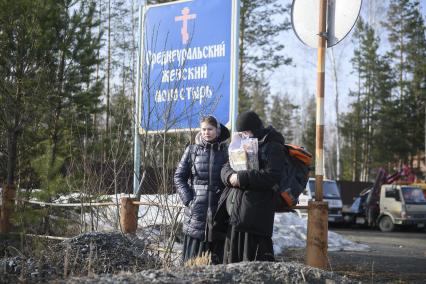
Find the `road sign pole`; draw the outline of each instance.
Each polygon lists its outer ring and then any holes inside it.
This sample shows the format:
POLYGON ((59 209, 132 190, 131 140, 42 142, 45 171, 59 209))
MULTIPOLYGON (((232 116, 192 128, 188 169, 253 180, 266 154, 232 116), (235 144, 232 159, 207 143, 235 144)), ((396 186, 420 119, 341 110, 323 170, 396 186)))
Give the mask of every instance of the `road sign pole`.
POLYGON ((231 104, 231 132, 236 132, 236 120, 238 113, 238 99, 239 95, 238 86, 239 79, 238 79, 241 74, 238 74, 239 68, 238 69, 239 59, 239 27, 240 5, 240 0, 233 0, 233 11, 236 11, 233 13, 232 28, 233 33, 232 36, 233 58, 231 59, 232 69, 231 68, 232 75, 231 73, 232 78, 231 82, 233 82, 233 94, 231 104))
POLYGON ((140 148, 141 146, 139 133, 140 113, 140 103, 142 92, 141 84, 141 80, 143 69, 142 70, 143 50, 143 16, 143 12, 145 5, 146 0, 142 0, 139 9, 139 36, 138 55, 137 76, 136 80, 137 84, 134 105, 134 164, 133 187, 133 192, 135 195, 139 191, 140 183, 140 177, 141 153, 140 148))
POLYGON ((315 187, 315 201, 323 201, 323 185, 324 163, 324 125, 324 93, 325 71, 325 61, 326 39, 326 22, 327 0, 320 0, 320 9, 318 43, 317 56, 318 54, 317 71, 317 81, 316 104, 316 148, 315 171, 316 182, 315 187))
POLYGON ((317 49, 318 53, 316 107, 316 144, 315 167, 315 201, 308 202, 307 256, 306 261, 308 265, 323 269, 327 268, 328 260, 327 254, 328 240, 328 203, 323 201, 324 152, 324 92, 325 70, 325 52, 326 46, 331 47, 339 43, 342 39, 346 37, 355 24, 361 8, 362 0, 353 0, 349 1, 341 0, 294 0, 292 6, 292 25, 296 35, 304 44, 317 49))
POLYGON ((308 265, 323 269, 327 268, 328 226, 328 208, 327 203, 323 201, 324 150, 324 91, 326 36, 326 26, 327 0, 318 0, 319 2, 318 56, 317 71, 316 119, 316 138, 315 179, 315 201, 309 202, 308 207, 308 220, 307 243, 307 258, 306 260, 308 265))

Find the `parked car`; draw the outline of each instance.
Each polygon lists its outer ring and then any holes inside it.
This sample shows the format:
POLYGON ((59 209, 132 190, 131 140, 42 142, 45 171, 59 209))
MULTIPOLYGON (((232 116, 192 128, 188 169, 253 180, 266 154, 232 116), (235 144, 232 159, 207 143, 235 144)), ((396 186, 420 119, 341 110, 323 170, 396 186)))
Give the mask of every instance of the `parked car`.
MULTIPOLYGON (((339 189, 335 180, 323 179, 323 201, 328 202, 328 221, 332 223, 338 223, 343 222, 342 207, 343 205, 339 189)), ((306 186, 305 190, 299 197, 299 205, 303 206, 307 206, 308 202, 315 199, 315 178, 310 178, 306 186)), ((296 212, 302 217, 307 217, 307 210, 301 209, 296 209, 296 212)))

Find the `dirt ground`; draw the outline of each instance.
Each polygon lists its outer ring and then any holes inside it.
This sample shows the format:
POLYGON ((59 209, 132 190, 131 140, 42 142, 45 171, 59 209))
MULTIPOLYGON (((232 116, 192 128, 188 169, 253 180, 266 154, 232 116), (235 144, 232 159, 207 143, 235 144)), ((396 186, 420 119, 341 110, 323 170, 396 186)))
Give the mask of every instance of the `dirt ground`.
MULTIPOLYGON (((390 233, 383 233, 376 230, 363 229, 329 228, 333 231, 338 233, 355 242, 366 244, 371 248, 367 251, 330 251, 328 254, 330 266, 328 270, 335 273, 327 275, 326 279, 337 279, 339 275, 364 283, 426 283, 426 232, 406 231, 401 231, 390 233)), ((118 240, 111 236, 100 233, 79 236, 72 244, 78 244, 78 250, 71 248, 72 251, 79 251, 78 256, 83 268, 86 262, 100 268, 94 272, 100 273, 97 279, 89 279, 87 283, 105 283, 109 276, 104 276, 105 265, 113 267, 113 270, 122 271, 123 267, 132 266, 126 253, 125 257, 115 253, 114 248, 124 252, 128 246, 127 242, 122 244, 126 248, 118 248, 118 240), (98 262, 90 258, 91 245, 96 243, 98 262)), ((64 271, 64 265, 56 265, 48 261, 40 267, 41 262, 37 261, 21 260, 18 255, 11 258, 0 260, 0 283, 15 283, 18 277, 32 282, 45 283, 49 280, 62 278, 64 271)), ((277 261, 284 261, 285 263, 278 263, 276 268, 282 273, 286 270, 291 283, 301 283, 298 279, 300 273, 289 273, 303 269, 294 265, 305 264, 306 249, 286 250, 282 255, 277 256, 277 261)), ((217 283, 230 282, 228 272, 220 270, 211 278, 209 267, 205 276, 198 275, 197 277, 208 277, 203 282, 217 283)), ((127 280, 116 278, 117 282, 140 283, 140 281, 151 282, 150 271, 146 276, 142 267, 136 267, 130 271, 140 271, 140 279, 132 276, 127 280)), ((273 280, 266 270, 255 275, 257 280, 264 279, 266 283, 273 280)), ((237 271, 258 271, 255 266, 250 268, 244 267, 236 269, 233 277, 246 274, 237 271)), ((79 271, 75 261, 70 261, 69 271, 79 271)), ((4 245, 3 254, 12 246, 6 244, 5 240, 0 240, 0 248, 4 245)), ((278 278, 273 281, 281 283, 289 283, 286 279, 278 278)), ((164 281, 169 283, 168 276, 169 272, 164 272, 164 281)), ((244 276, 247 283, 251 283, 254 278, 249 281, 251 274, 244 276)), ((312 278, 310 283, 322 283, 317 276, 316 281, 312 278)), ((64 250, 59 252, 59 259, 64 259, 64 250)), ((83 269, 81 273, 84 277, 88 272, 83 269)), ((188 272, 182 271, 183 279, 187 279, 183 275, 188 272)), ((71 254, 66 259, 72 258, 71 254)), ((82 283, 78 281, 73 283, 82 283)), ((136 256, 140 256, 137 252, 136 256)))
MULTIPOLYGON (((383 233, 377 230, 361 229, 331 228, 331 230, 338 233, 355 242, 366 244, 370 247, 369 251, 354 252, 346 251, 328 252, 330 266, 330 270, 349 277, 354 280, 360 281, 363 283, 426 283, 426 232, 406 231, 400 231, 389 233, 383 233)), ((287 259, 304 263, 306 253, 304 249, 299 250, 291 250, 284 253, 283 260, 287 259)))

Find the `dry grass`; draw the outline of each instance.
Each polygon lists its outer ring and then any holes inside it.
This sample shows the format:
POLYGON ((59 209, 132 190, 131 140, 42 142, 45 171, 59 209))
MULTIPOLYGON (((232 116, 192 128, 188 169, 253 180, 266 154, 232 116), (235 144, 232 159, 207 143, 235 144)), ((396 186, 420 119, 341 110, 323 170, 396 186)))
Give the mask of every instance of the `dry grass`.
POLYGON ((209 252, 204 252, 201 254, 202 255, 195 258, 190 259, 184 263, 184 266, 187 267, 203 266, 207 265, 211 265, 211 253, 209 252))

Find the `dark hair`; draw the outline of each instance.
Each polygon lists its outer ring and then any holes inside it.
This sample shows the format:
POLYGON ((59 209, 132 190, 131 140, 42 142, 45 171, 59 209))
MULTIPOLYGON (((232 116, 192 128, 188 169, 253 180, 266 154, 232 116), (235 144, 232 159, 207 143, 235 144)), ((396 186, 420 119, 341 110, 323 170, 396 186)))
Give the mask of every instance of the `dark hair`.
POLYGON ((200 123, 206 122, 207 123, 217 128, 220 128, 218 127, 219 125, 217 119, 213 116, 209 115, 207 116, 203 116, 201 119, 200 123))

